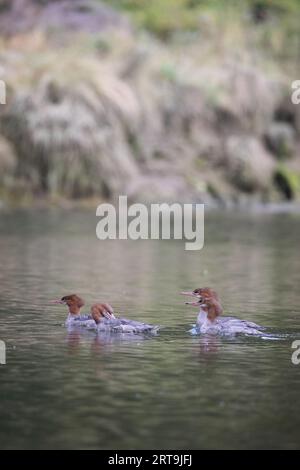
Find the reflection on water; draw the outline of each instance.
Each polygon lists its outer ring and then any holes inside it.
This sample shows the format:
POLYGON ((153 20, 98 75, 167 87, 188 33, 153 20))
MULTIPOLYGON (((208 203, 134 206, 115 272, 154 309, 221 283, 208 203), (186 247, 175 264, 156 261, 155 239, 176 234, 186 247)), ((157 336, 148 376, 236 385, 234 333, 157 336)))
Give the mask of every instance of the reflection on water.
POLYGON ((300 216, 296 214, 210 214, 206 216, 205 247, 201 252, 186 252, 181 241, 98 241, 95 234, 96 218, 89 212, 40 211, 0 214, 0 338, 7 343, 7 366, 0 366, 0 448, 239 448, 298 448, 300 440, 299 394, 300 388, 300 368, 291 363, 291 338, 300 337, 300 299, 299 240, 300 216), (178 294, 181 290, 212 284, 220 294, 227 314, 249 319, 266 326, 283 339, 276 341, 248 338, 192 337, 188 332, 197 312, 186 308, 178 294), (96 300, 110 301, 118 314, 143 321, 165 325, 160 334, 154 337, 123 337, 119 335, 97 335, 92 331, 67 331, 63 326, 66 312, 62 306, 53 307, 48 304, 49 299, 73 292, 81 294, 89 304, 96 300))

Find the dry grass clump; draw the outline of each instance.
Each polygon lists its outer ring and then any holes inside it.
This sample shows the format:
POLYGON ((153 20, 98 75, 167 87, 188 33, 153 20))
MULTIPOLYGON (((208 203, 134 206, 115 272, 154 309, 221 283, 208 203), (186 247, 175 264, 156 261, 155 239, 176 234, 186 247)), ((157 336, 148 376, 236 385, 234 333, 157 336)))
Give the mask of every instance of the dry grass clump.
POLYGON ((107 71, 95 62, 62 61, 58 59, 57 65, 53 62, 35 70, 34 76, 35 86, 27 87, 21 91, 16 90, 2 118, 3 134, 14 143, 18 156, 18 172, 29 181, 34 191, 41 191, 52 194, 60 193, 70 197, 77 197, 101 194, 108 196, 124 191, 131 178, 137 173, 137 166, 129 152, 126 136, 126 128, 121 121, 133 123, 137 119, 138 107, 130 88, 115 77, 107 75, 107 71))

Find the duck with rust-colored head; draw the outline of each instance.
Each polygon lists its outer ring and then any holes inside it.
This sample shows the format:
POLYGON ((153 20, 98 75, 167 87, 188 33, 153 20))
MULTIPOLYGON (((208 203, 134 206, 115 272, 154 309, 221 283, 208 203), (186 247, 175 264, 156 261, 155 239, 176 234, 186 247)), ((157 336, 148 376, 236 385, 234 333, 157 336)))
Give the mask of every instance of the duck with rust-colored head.
POLYGON ((209 287, 205 287, 201 288, 198 288, 192 291, 185 292, 181 292, 181 295, 190 296, 194 299, 190 302, 186 302, 187 305, 191 305, 199 308, 196 326, 190 331, 194 334, 206 333, 232 335, 236 334, 257 335, 261 335, 263 328, 255 323, 233 317, 221 317, 223 310, 219 297, 215 290, 209 287))
POLYGON ((155 325, 151 325, 144 323, 124 318, 118 318, 115 316, 113 308, 107 303, 96 303, 91 306, 90 314, 82 314, 81 310, 85 303, 83 299, 76 294, 72 294, 62 297, 61 299, 52 301, 51 303, 58 304, 62 304, 68 306, 68 316, 66 322, 66 327, 80 326, 90 328, 98 331, 127 333, 154 333, 158 331, 159 327, 155 325))
POLYGON ((53 304, 59 304, 64 305, 68 307, 68 316, 65 323, 66 327, 72 326, 79 325, 87 327, 95 327, 95 322, 91 314, 82 314, 81 311, 85 304, 85 301, 81 297, 76 294, 70 294, 65 296, 60 299, 54 300, 50 302, 53 304))

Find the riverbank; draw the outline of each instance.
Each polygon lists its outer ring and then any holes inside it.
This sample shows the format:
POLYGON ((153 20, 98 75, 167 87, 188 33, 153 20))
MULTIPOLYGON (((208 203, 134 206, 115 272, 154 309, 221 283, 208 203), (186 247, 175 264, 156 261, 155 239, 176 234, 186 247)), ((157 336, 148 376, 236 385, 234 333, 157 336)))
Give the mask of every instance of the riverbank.
MULTIPOLYGON (((96 214, 97 207, 102 204, 109 203, 113 205, 117 211, 118 204, 117 200, 105 199, 96 197, 75 199, 57 198, 41 197, 43 198, 33 198, 29 200, 20 200, 7 203, 3 199, 0 203, 0 214, 28 213, 37 214, 41 211, 46 212, 59 212, 66 213, 78 212, 96 214)), ((235 214, 261 215, 283 214, 300 214, 300 202, 289 201, 283 202, 273 202, 263 203, 249 200, 234 202, 226 201, 223 203, 212 201, 208 203, 204 203, 206 215, 214 213, 225 214, 232 216, 235 214)), ((185 201, 172 201, 172 202, 185 204, 185 201)), ((145 207, 149 208, 151 203, 145 203, 145 207)), ((165 204, 161 201, 156 201, 157 204, 165 204)), ((201 204, 201 201, 194 201, 195 204, 201 204)))
POLYGON ((46 26, 15 31, 2 37, 0 45, 1 77, 7 85, 7 105, 0 105, 0 199, 5 206, 47 204, 76 206, 98 198, 112 200, 120 194, 126 194, 131 201, 203 202, 209 205, 230 206, 300 200, 300 105, 291 104, 291 82, 297 78, 297 63, 277 59, 271 45, 263 47, 261 36, 268 32, 274 40, 274 30, 280 26, 281 16, 271 17, 262 24, 256 24, 251 17, 225 15, 220 24, 220 14, 198 12, 199 26, 192 34, 175 32, 169 41, 135 26, 134 22, 102 4, 97 14, 103 19, 101 30, 91 31, 86 12, 76 16, 79 26, 75 32, 67 27, 71 12, 66 17, 65 30, 49 30, 50 16, 39 6, 40 10, 33 10, 37 18, 47 18, 46 26))

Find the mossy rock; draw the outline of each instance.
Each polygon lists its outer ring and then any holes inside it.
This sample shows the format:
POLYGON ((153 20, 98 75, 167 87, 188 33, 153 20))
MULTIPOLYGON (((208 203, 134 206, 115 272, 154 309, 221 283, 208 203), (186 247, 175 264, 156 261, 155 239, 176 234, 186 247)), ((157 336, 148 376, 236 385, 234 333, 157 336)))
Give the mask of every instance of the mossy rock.
POLYGON ((284 196, 287 200, 291 200, 299 198, 300 194, 300 174, 294 171, 283 165, 279 165, 274 174, 274 181, 278 189, 284 196))

